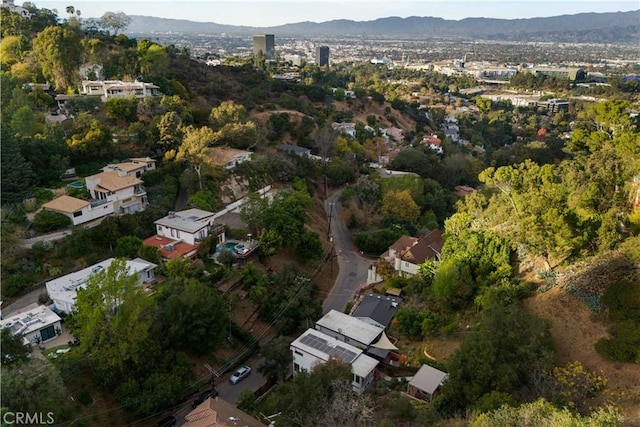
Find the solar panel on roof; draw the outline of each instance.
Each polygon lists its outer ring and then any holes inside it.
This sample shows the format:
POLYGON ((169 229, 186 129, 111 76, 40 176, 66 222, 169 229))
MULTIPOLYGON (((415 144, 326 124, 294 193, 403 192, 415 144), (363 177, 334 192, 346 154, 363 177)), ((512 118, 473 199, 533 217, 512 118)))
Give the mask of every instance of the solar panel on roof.
POLYGON ((340 346, 332 346, 328 344, 328 341, 322 338, 310 334, 304 336, 300 338, 300 342, 324 353, 336 358, 347 362, 351 362, 357 355, 357 354, 340 346))

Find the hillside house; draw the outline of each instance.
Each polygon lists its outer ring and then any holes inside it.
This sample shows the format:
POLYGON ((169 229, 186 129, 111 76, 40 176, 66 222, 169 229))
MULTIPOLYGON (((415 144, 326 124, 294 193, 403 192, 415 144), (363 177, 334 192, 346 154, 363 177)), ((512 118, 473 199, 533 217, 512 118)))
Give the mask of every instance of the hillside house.
POLYGON ((371 293, 364 295, 353 312, 351 316, 359 319, 378 327, 387 328, 390 324, 397 310, 402 299, 398 297, 387 296, 371 293))
POLYGON ((298 146, 289 144, 281 144, 277 146, 278 151, 279 150, 290 154, 294 154, 300 157, 305 157, 307 158, 311 156, 311 150, 308 148, 298 146))
POLYGON ((443 153, 442 142, 436 135, 430 134, 432 135, 425 135, 420 143, 421 145, 425 145, 427 146, 432 150, 437 152, 441 155, 443 153))
MULTIPOLYGON (((107 270, 115 258, 110 258, 101 262, 72 273, 57 278, 47 282, 45 284, 48 295, 52 300, 57 311, 69 314, 73 311, 78 290, 86 288, 87 281, 94 275, 103 270, 107 270)), ((135 275, 137 280, 138 285, 151 284, 155 283, 155 271, 156 265, 140 258, 126 261, 127 270, 130 275, 135 275)))
POLYGON ((82 224, 114 213, 114 207, 113 203, 92 202, 66 195, 63 195, 42 205, 42 209, 63 214, 69 218, 74 226, 82 224))
POLYGON ((136 176, 140 170, 138 167, 132 168, 128 168, 115 165, 110 165, 104 168, 102 172, 85 178, 87 189, 94 200, 96 205, 109 203, 113 204, 113 211, 117 214, 126 214, 138 212, 144 210, 148 203, 146 190, 143 185, 143 181, 136 176))
POLYGON ((441 232, 437 228, 419 239, 411 236, 402 236, 381 256, 393 266, 394 270, 400 274, 416 275, 420 265, 429 260, 437 259, 440 255, 444 242, 441 232))
POLYGON ((331 310, 315 323, 315 329, 342 342, 363 350, 366 354, 380 360, 384 360, 390 350, 398 350, 389 340, 384 331, 384 327, 378 326, 335 310, 331 310))
POLYGON ((180 257, 193 257, 197 255, 197 249, 201 242, 205 240, 210 234, 215 233, 218 243, 222 243, 226 239, 223 225, 214 222, 215 213, 198 209, 190 209, 182 211, 176 212, 171 212, 166 216, 155 221, 156 229, 157 234, 144 240, 142 243, 148 246, 153 246, 159 249, 161 254, 164 259, 172 259, 180 257))
POLYGON ((361 393, 373 382, 376 368, 379 361, 365 354, 363 350, 319 331, 310 328, 290 344, 293 357, 293 374, 295 375, 300 372, 311 372, 317 366, 325 363, 332 358, 351 365, 352 375, 352 387, 355 392, 361 393))
POLYGON ((184 427, 264 427, 265 424, 218 397, 210 397, 184 416, 185 422, 180 424, 184 427))
POLYGON ((80 93, 84 95, 88 95, 99 96, 103 102, 110 98, 124 98, 132 96, 136 98, 143 98, 147 96, 154 96, 152 97, 162 96, 158 86, 150 83, 140 82, 136 81, 132 82, 125 82, 117 80, 96 81, 88 80, 83 80, 81 83, 82 87, 80 93))
POLYGON ((54 312, 45 306, 34 303, 23 308, 0 321, 0 328, 8 328, 12 335, 22 335, 24 345, 36 345, 54 339, 61 330, 61 318, 54 312))
POLYGON ((343 134, 345 134, 355 139, 356 133, 355 123, 338 123, 334 122, 333 124, 332 122, 332 129, 337 132, 343 134))
POLYGON ((227 170, 233 169, 238 165, 246 161, 251 161, 253 153, 251 152, 228 147, 210 147, 208 150, 208 155, 213 165, 221 167, 227 170))

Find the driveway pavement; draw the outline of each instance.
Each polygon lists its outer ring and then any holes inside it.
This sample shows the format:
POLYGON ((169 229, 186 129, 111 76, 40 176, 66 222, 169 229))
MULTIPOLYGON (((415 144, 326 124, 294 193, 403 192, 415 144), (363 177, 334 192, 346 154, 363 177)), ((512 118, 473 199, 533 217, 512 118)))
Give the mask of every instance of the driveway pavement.
POLYGON ((337 257, 340 270, 335 283, 329 294, 323 304, 323 313, 325 314, 333 309, 343 312, 348 302, 355 294, 361 285, 366 285, 368 268, 374 263, 374 261, 361 255, 355 246, 350 233, 341 217, 341 208, 338 200, 341 192, 336 192, 327 199, 325 203, 325 207, 328 216, 331 216, 331 223, 330 228, 334 246, 334 253, 337 257))

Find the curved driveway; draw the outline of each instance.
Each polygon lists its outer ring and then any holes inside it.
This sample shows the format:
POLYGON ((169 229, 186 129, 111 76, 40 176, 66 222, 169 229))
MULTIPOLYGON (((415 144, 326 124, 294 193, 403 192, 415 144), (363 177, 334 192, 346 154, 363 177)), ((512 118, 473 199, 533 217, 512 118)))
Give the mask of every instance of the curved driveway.
POLYGON ((355 294, 362 283, 366 285, 367 277, 367 273, 370 266, 374 261, 365 257, 360 255, 352 240, 350 231, 347 228, 340 214, 340 204, 338 200, 341 192, 339 191, 329 197, 325 202, 325 207, 328 218, 331 214, 331 222, 330 227, 333 238, 334 249, 334 253, 337 257, 339 268, 339 273, 333 287, 323 303, 323 313, 325 314, 333 309, 343 312, 348 302, 355 294))

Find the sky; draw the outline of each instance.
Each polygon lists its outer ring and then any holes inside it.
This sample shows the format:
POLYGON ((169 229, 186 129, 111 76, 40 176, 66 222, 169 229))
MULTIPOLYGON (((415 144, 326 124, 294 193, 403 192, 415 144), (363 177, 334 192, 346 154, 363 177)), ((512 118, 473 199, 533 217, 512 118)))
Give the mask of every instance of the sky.
MULTIPOLYGON (((50 0, 31 0, 38 8, 57 9, 59 17, 64 18, 66 7, 70 5, 81 11, 81 17, 99 17, 107 11, 122 12, 128 15, 140 15, 233 25, 241 25, 257 27, 267 27, 304 21, 321 22, 337 19, 348 19, 358 21, 366 21, 384 17, 432 16, 452 20, 458 20, 470 17, 480 17, 510 19, 554 16, 590 12, 610 12, 640 10, 640 2, 636 0, 490 0, 341 0, 233 0, 229 1, 183 0, 166 1, 162 0, 108 1, 100 0, 68 1, 50 0)), ((18 6, 23 1, 15 0, 18 6)))

